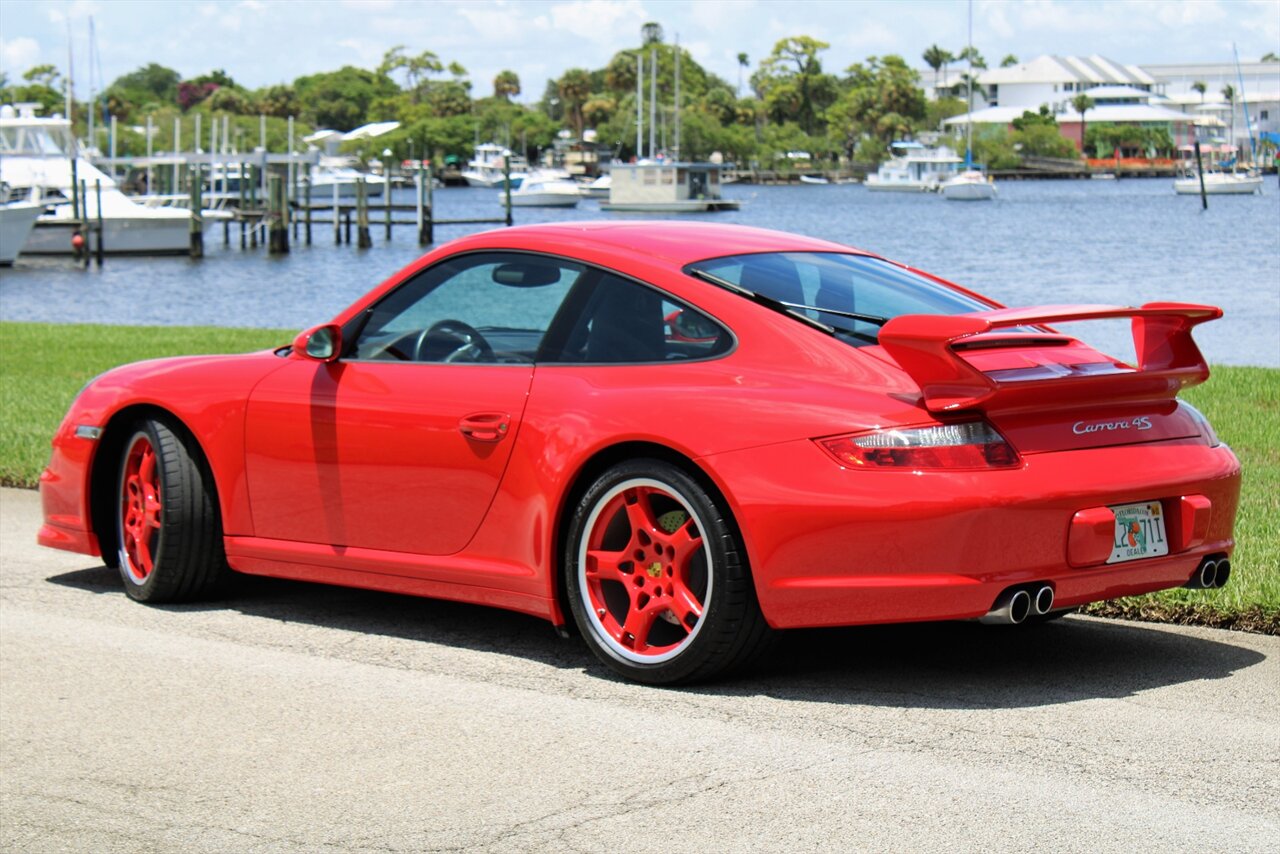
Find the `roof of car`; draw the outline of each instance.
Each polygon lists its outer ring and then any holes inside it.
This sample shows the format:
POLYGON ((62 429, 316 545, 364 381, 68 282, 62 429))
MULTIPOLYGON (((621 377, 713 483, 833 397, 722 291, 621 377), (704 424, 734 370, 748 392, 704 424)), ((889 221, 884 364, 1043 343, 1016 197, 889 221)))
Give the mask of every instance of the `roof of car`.
POLYGON ((494 247, 499 241, 513 248, 563 249, 582 244, 628 250, 662 258, 674 264, 681 265, 704 259, 738 254, 768 252, 863 252, 838 243, 777 231, 746 226, 715 223, 679 221, 598 221, 594 222, 569 222, 522 226, 487 232, 462 240, 494 247))

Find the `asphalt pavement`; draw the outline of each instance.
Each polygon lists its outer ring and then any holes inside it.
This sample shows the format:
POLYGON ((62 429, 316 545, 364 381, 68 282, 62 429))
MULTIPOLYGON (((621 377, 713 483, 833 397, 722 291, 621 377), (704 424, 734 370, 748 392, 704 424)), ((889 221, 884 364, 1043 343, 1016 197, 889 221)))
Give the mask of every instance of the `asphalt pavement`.
POLYGON ((1035 628, 945 624, 798 632, 787 635, 756 671, 733 681, 690 689, 656 689, 621 682, 595 663, 579 640, 561 640, 538 619, 467 605, 245 577, 232 599, 202 606, 146 607, 126 599, 117 575, 93 559, 36 547, 39 505, 35 492, 0 489, 0 850, 7 852, 768 851, 939 851, 1007 849, 1063 851, 1280 851, 1280 638, 1076 617, 1035 628))

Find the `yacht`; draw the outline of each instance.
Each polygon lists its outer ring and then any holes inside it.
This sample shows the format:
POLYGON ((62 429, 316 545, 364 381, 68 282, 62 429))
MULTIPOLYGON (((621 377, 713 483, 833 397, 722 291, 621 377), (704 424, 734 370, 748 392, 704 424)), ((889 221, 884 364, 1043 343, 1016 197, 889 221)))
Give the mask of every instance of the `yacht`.
POLYGON ((587 183, 580 185, 580 190, 584 197, 590 198, 605 199, 609 198, 612 181, 612 176, 608 172, 597 177, 593 180, 587 183))
MULTIPOLYGON (((37 117, 35 103, 0 106, 0 181, 7 183, 15 194, 43 210, 21 250, 22 254, 73 254, 72 237, 83 226, 73 210, 73 174, 86 190, 82 203, 82 219, 102 223, 101 240, 104 254, 173 254, 189 252, 191 213, 177 208, 146 207, 125 196, 114 180, 75 152, 70 122, 61 116, 37 117)), ((202 220, 206 229, 226 215, 210 210, 202 220)))
POLYGON ((524 158, 513 154, 510 150, 492 143, 488 143, 475 146, 472 159, 461 173, 469 186, 484 188, 502 188, 504 184, 504 158, 509 158, 510 175, 513 189, 519 186, 529 172, 527 163, 524 158))
POLYGON ((0 202, 0 266, 9 266, 14 263, 35 225, 37 219, 44 209, 38 204, 22 201, 0 202))
POLYGON ((891 144, 896 155, 881 165, 876 173, 868 176, 865 182, 868 189, 878 191, 936 191, 943 182, 962 172, 963 160, 950 148, 944 145, 929 147, 914 141, 898 141, 891 144))
POLYGON ((352 164, 353 158, 322 156, 310 175, 312 203, 322 202, 332 197, 336 188, 338 196, 342 198, 354 198, 357 193, 356 187, 360 179, 364 179, 366 198, 381 196, 387 183, 384 176, 359 171, 352 164))

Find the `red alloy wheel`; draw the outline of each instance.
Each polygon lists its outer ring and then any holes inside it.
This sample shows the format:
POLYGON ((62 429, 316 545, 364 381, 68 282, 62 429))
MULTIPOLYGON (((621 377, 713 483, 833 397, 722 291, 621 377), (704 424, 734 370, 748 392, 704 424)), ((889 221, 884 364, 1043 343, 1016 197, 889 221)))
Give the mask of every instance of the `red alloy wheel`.
POLYGON ((122 564, 130 580, 143 585, 154 569, 160 534, 162 501, 157 455, 151 440, 144 434, 138 434, 127 451, 121 481, 120 516, 121 552, 122 564))
POLYGON ((711 555, 703 533, 704 528, 690 504, 670 486, 653 479, 639 478, 621 482, 606 493, 593 507, 579 555, 579 589, 594 633, 615 655, 635 663, 654 664, 669 660, 687 648, 697 635, 712 592, 711 555))

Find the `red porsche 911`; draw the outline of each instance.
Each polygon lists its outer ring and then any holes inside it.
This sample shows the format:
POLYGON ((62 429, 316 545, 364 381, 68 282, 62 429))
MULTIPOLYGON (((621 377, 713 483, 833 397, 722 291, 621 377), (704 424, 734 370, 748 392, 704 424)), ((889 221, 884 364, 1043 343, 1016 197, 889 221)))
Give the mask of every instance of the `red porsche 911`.
POLYGON ((1237 460, 1200 413, 1176 395, 1210 373, 1190 331, 1222 313, 1214 307, 1170 303, 1007 308, 931 275, 834 243, 760 229, 699 223, 605 222, 519 227, 467 237, 437 248, 286 348, 247 355, 177 358, 126 365, 100 376, 81 391, 54 438, 52 458, 41 479, 44 545, 100 556, 119 569, 129 597, 156 604, 217 595, 231 571, 437 597, 508 608, 578 628, 595 655, 619 674, 651 684, 704 680, 746 664, 777 629, 913 621, 1042 622, 1085 603, 1179 586, 1218 587, 1228 578, 1241 471, 1237 460), (1052 329, 1050 323, 1130 318, 1137 356, 1131 366, 1052 329))

